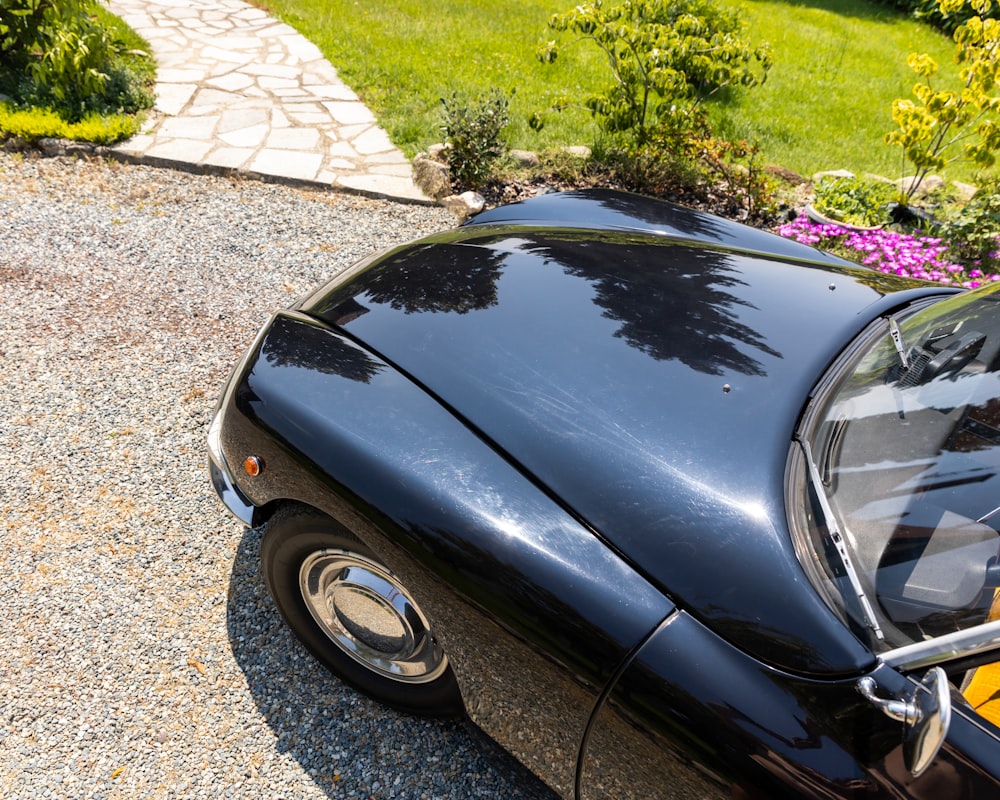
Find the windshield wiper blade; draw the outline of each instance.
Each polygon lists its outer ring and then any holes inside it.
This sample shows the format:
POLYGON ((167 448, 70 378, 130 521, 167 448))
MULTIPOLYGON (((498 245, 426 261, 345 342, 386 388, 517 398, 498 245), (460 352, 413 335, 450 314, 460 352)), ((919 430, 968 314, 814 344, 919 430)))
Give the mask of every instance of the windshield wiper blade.
POLYGON ((888 323, 890 336, 899 358, 903 370, 909 370, 909 360, 906 351, 905 345, 903 341, 901 331, 897 322, 894 317, 888 317, 888 323))
POLYGON ((857 598, 868 625, 879 640, 884 640, 884 636, 872 606, 866 594, 852 560, 842 533, 825 492, 819 470, 814 460, 809 443, 803 438, 799 442, 806 460, 811 483, 816 494, 828 533, 834 545, 846 575, 857 598))

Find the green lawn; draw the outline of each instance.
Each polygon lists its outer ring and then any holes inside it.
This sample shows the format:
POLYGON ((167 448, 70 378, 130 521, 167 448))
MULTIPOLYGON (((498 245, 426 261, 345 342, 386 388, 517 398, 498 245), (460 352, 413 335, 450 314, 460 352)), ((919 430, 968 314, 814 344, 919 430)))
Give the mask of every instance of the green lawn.
MULTIPOLYGON (((732 116, 734 131, 758 141, 770 160, 807 175, 821 168, 843 168, 858 172, 868 171, 895 177, 902 173, 901 150, 881 144, 883 135, 893 128, 890 105, 895 98, 911 98, 916 76, 905 63, 910 52, 930 53, 938 62, 944 76, 957 81, 957 69, 953 63, 954 43, 949 37, 880 6, 855 0, 820 0, 796 5, 778 0, 750 0, 744 4, 746 24, 753 35, 772 43, 776 62, 764 86, 739 98, 726 112, 732 116)), ((970 173, 955 166, 948 172, 968 177, 970 173)))
MULTIPOLYGON (((440 98, 456 91, 474 96, 494 86, 513 92, 511 137, 513 146, 535 149, 553 145, 593 143, 598 131, 585 111, 550 114, 545 130, 537 135, 525 122, 531 113, 545 110, 558 95, 580 96, 605 82, 606 66, 598 52, 584 45, 566 50, 554 66, 541 65, 534 57, 536 42, 547 36, 546 20, 552 13, 569 9, 573 3, 530 0, 326 0, 267 0, 267 8, 316 43, 345 79, 373 109, 395 142, 411 154, 440 138, 440 98)), ((770 41, 776 60, 766 85, 713 110, 725 132, 758 140, 768 160, 805 174, 830 167, 897 175, 903 170, 897 151, 882 144, 882 135, 891 128, 890 105, 895 97, 909 97, 915 78, 904 62, 911 51, 929 52, 953 76, 951 39, 882 7, 858 0, 814 0, 802 3, 773 0, 723 1, 742 12, 752 41, 770 41)), ((952 177, 969 177, 968 170, 951 169, 952 177)))
POLYGON ((495 86, 512 93, 512 137, 516 146, 543 147, 550 144, 585 143, 593 140, 597 130, 585 112, 559 114, 540 136, 529 129, 525 121, 532 112, 547 109, 560 94, 580 94, 598 78, 601 64, 597 54, 582 50, 550 68, 535 60, 535 45, 545 33, 547 18, 561 6, 548 7, 537 0, 441 0, 433 3, 417 0, 268 0, 266 7, 312 40, 374 111, 395 142, 410 154, 440 139, 440 99, 456 91, 475 96, 495 86))

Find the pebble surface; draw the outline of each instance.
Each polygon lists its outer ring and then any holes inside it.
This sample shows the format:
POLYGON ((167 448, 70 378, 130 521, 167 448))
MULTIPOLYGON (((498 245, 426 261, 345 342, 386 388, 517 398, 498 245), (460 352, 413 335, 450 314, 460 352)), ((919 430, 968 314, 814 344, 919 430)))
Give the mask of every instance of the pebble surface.
POLYGON ((206 474, 205 436, 218 391, 236 359, 269 315, 367 253, 454 225, 442 209, 96 160, 46 159, 0 152, 0 272, 5 298, 0 324, 0 652, 0 796, 12 800, 51 798, 496 798, 549 796, 535 780, 468 723, 420 720, 385 709, 339 683, 313 660, 286 629, 266 593, 257 567, 259 532, 243 528, 217 501, 206 474))

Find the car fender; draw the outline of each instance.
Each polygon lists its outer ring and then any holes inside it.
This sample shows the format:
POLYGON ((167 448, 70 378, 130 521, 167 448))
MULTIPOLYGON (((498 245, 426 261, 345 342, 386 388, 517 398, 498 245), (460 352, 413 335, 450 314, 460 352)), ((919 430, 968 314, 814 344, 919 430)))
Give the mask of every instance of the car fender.
MULTIPOLYGON (((903 723, 890 718, 860 694, 857 679, 824 680, 786 673, 766 665, 727 643, 680 609, 661 624, 608 689, 587 731, 578 776, 579 798, 643 798, 662 795, 660 787, 670 786, 669 797, 756 799, 864 797, 907 798, 988 797, 995 793, 1000 751, 1000 741, 972 719, 957 693, 952 693, 956 709, 945 745, 924 773, 915 778, 903 764, 903 723)), ((904 696, 913 691, 912 679, 881 663, 870 673, 887 696, 904 696)))
POLYGON ((564 793, 571 793, 580 739, 597 697, 627 655, 671 612, 674 606, 591 531, 446 408, 386 362, 333 329, 302 314, 287 312, 276 315, 232 383, 224 401, 221 448, 228 464, 241 464, 251 455, 261 467, 256 476, 240 475, 236 489, 254 506, 257 523, 279 502, 296 501, 316 507, 338 520, 374 550, 418 598, 454 668, 469 714, 484 730, 564 793))

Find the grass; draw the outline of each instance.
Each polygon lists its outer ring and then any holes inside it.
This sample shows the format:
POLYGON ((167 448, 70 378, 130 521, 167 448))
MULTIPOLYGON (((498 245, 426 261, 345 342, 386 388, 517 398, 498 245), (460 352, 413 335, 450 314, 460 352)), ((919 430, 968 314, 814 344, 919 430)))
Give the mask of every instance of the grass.
MULTIPOLYGON (((894 127, 891 117, 891 102, 897 98, 910 98, 917 77, 905 63, 909 52, 929 53, 940 64, 942 76, 957 82, 957 68, 953 65, 954 43, 949 37, 879 5, 855 0, 819 0, 809 3, 791 3, 780 0, 747 0, 745 20, 749 32, 773 45, 775 64, 764 87, 739 97, 725 112, 731 116, 726 131, 758 141, 769 160, 808 175, 820 168, 871 172, 897 178, 904 174, 900 148, 882 144, 882 136, 894 127)), ((972 169, 958 165, 948 171, 951 177, 972 178, 972 169)))
POLYGON ((526 120, 531 113, 549 107, 561 94, 582 95, 602 66, 597 54, 581 50, 550 69, 542 66, 534 56, 535 45, 545 33, 547 16, 558 9, 533 0, 470 0, 442 0, 431 4, 420 0, 267 0, 266 9, 282 18, 314 42, 377 115, 395 143, 410 155, 440 139, 441 99, 456 91, 474 98, 495 87, 512 94, 510 134, 515 145, 535 148, 566 143, 591 142, 598 131, 585 111, 560 114, 540 136, 529 129, 526 120))
MULTIPOLYGON (((572 8, 571 0, 441 0, 431 5, 422 0, 266 0, 266 7, 312 40, 374 111, 395 142, 410 155, 440 139, 440 99, 457 90, 475 97, 494 87, 513 92, 511 145, 535 150, 560 144, 593 144, 599 132, 585 111, 550 114, 541 135, 529 129, 525 120, 534 112, 546 110, 558 95, 583 96, 606 81, 606 66, 597 50, 583 45, 565 50, 554 66, 541 65, 534 57, 536 43, 551 36, 545 25, 550 14, 572 8)), ((715 108, 716 117, 727 116, 722 132, 759 141, 767 160, 804 174, 830 167, 901 175, 898 152, 881 143, 883 134, 891 129, 890 104, 896 97, 909 97, 915 78, 904 62, 911 51, 928 52, 952 73, 952 40, 889 9, 859 0, 813 0, 806 2, 771 0, 721 0, 725 5, 741 9, 752 41, 770 41, 777 58, 766 85, 715 108)), ((969 178, 971 170, 951 169, 951 176, 969 178)))

